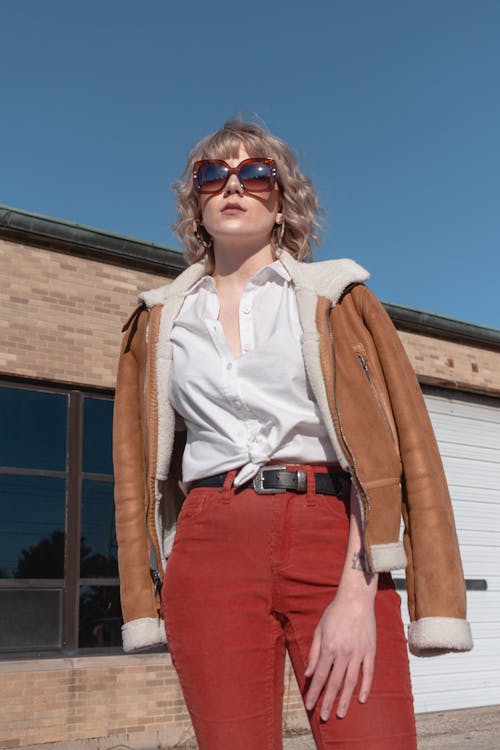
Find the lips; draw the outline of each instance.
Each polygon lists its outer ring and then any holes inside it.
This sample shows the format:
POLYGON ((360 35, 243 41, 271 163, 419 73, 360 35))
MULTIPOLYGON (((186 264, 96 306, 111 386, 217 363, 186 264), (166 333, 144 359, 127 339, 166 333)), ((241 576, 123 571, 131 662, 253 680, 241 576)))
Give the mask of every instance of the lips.
POLYGON ((234 212, 245 212, 246 210, 240 204, 236 203, 227 203, 221 210, 222 213, 229 212, 233 213, 234 212))

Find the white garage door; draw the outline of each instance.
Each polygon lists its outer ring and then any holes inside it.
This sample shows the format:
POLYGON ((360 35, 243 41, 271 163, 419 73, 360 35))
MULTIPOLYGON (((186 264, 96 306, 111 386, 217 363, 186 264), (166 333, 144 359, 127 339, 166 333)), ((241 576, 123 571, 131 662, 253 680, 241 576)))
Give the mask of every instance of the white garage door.
MULTIPOLYGON (((468 585, 468 618, 471 624, 474 641, 474 650, 466 654, 451 654, 426 659, 411 657, 411 665, 416 711, 421 712, 500 704, 500 400, 438 389, 424 388, 424 395, 438 441, 452 497, 465 575, 468 585)), ((403 619, 408 622, 405 592, 401 590, 403 619)))

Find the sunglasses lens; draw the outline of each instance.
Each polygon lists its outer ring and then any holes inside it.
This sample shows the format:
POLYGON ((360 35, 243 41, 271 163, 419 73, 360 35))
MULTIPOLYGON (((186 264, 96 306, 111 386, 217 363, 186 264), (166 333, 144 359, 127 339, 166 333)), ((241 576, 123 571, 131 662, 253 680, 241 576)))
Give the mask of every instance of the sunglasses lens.
POLYGON ((201 193, 217 193, 223 190, 230 174, 237 174, 240 182, 248 192, 269 192, 273 189, 276 176, 274 162, 269 163, 256 159, 244 161, 240 167, 230 169, 225 162, 209 161, 197 162, 195 170, 195 183, 197 190, 201 193))
POLYGON ((222 189, 227 178, 228 169, 222 164, 207 162, 199 166, 196 175, 196 183, 201 193, 202 192, 218 192, 222 189))
POLYGON ((239 175, 241 181, 246 190, 250 192, 262 192, 272 190, 273 184, 273 178, 271 166, 263 162, 249 162, 241 167, 239 175))

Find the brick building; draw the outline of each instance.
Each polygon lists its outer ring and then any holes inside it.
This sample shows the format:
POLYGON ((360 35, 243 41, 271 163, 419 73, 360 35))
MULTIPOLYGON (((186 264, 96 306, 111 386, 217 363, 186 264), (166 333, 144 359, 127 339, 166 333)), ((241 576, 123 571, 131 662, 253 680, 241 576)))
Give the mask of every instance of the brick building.
MULTIPOLYGON (((112 494, 111 435, 112 402, 121 326, 134 306, 137 292, 163 284, 185 268, 181 255, 175 250, 7 207, 0 207, 0 411, 2 422, 0 447, 0 747, 18 747, 46 743, 64 743, 61 748, 88 747, 91 737, 103 748, 123 743, 135 748, 172 744, 192 734, 170 655, 162 649, 125 656, 120 647, 120 609, 112 494)), ((451 655, 427 668, 412 663, 417 710, 486 705, 498 694, 500 646, 494 639, 500 617, 499 535, 493 521, 500 516, 500 499, 487 475, 500 467, 500 331, 394 305, 387 306, 422 385, 437 432, 453 496, 466 575, 475 617, 476 656, 451 655), (430 690, 425 682, 431 673, 434 680, 443 679, 447 688, 430 690), (466 475, 480 475, 470 487, 459 472, 472 461, 466 475), (458 687, 454 698, 444 698, 452 681, 458 687), (466 688, 457 676, 466 673, 466 688), (488 658, 481 643, 489 641, 488 658)), ((287 727, 303 726, 306 720, 292 671, 287 664, 284 722, 287 727)))

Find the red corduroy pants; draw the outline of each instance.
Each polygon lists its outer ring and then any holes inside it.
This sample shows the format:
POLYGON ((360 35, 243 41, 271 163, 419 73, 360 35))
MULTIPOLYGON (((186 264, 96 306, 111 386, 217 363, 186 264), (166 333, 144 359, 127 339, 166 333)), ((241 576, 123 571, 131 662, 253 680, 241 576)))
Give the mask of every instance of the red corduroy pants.
MULTIPOLYGON (((349 513, 345 501, 336 497, 312 493, 314 467, 305 467, 308 474, 308 492, 260 495, 251 490, 236 491, 230 487, 236 472, 230 472, 223 488, 195 488, 186 498, 178 520, 178 526, 163 585, 161 611, 166 624, 169 646, 200 750, 281 750, 285 654, 288 650, 301 693, 305 697, 311 678, 303 678, 314 629, 336 592, 344 564, 349 528, 349 513)), ((375 605, 377 628, 377 646, 374 680, 368 702, 359 704, 359 681, 345 719, 336 718, 336 702, 327 721, 319 719, 324 688, 314 708, 307 713, 318 750, 417 750, 407 648, 400 612, 400 599, 388 574, 381 575, 375 605)))

